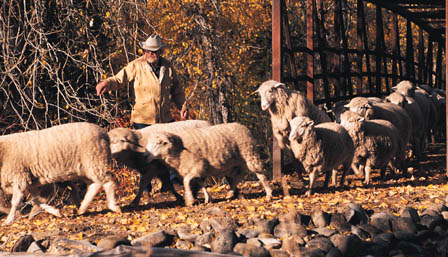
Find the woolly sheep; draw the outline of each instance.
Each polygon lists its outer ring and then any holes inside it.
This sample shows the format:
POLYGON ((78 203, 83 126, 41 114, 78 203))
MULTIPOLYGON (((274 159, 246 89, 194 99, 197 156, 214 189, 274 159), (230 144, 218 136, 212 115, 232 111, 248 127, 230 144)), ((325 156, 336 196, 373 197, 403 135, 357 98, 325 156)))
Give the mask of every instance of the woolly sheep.
POLYGON ((272 124, 273 135, 276 139, 281 149, 285 149, 288 144, 288 139, 290 130, 289 121, 298 116, 306 116, 312 119, 317 124, 324 122, 330 122, 331 120, 327 114, 312 103, 301 93, 299 91, 289 90, 286 88, 285 84, 273 80, 269 80, 262 83, 256 91, 260 95, 261 101, 261 107, 263 111, 269 110, 272 124))
MULTIPOLYGON (((371 169, 374 167, 382 169, 388 164, 392 166, 392 169, 396 169, 399 164, 403 159, 403 150, 404 146, 399 135, 398 129, 390 122, 386 120, 367 120, 359 114, 351 111, 347 111, 341 115, 341 124, 349 133, 353 140, 355 150, 352 168, 360 167, 360 173, 365 173, 365 178, 364 183, 369 185, 371 169), (393 159, 395 156, 396 160, 393 159)), ((384 172, 385 171, 381 170, 383 176, 384 172)))
POLYGON ((345 172, 349 169, 352 163, 354 152, 354 146, 351 138, 347 131, 338 123, 328 122, 315 125, 314 121, 307 117, 302 116, 298 116, 290 121, 291 131, 289 137, 291 144, 291 148, 296 158, 301 161, 305 169, 309 174, 309 189, 307 193, 309 195, 313 193, 313 187, 316 177, 322 173, 326 174, 326 185, 330 171, 333 171, 333 183, 335 183, 336 170, 341 163, 344 167, 344 172, 342 176, 341 183, 343 185, 345 176, 345 172))
POLYGON ((420 157, 424 147, 423 143, 424 141, 424 125, 422 121, 423 120, 423 116, 421 112, 420 108, 413 98, 405 96, 397 92, 393 92, 386 97, 386 101, 400 106, 405 109, 409 116, 412 122, 412 131, 410 141, 412 150, 416 156, 420 157))
MULTIPOLYGON (((272 196, 272 191, 263 172, 262 162, 257 152, 254 140, 246 127, 238 123, 227 123, 204 128, 198 128, 185 130, 175 134, 166 132, 153 133, 149 135, 146 147, 152 158, 157 159, 161 159, 170 167, 176 171, 183 177, 184 193, 184 197, 186 205, 191 206, 194 202, 194 198, 190 186, 190 181, 195 178, 203 178, 212 176, 221 177, 225 177, 229 180, 230 186, 230 190, 227 195, 227 198, 231 198, 237 195, 237 184, 242 178, 244 168, 254 172, 262 184, 266 192, 268 201, 272 196)), ((206 203, 211 199, 203 186, 206 203)))
POLYGON ((47 129, 13 134, 0 137, 0 164, 1 188, 8 194, 12 194, 11 209, 3 224, 11 224, 15 218, 15 213, 24 195, 28 191, 33 197, 32 202, 55 216, 60 216, 59 210, 51 206, 40 202, 39 197, 40 191, 39 187, 46 184, 81 179, 89 184, 87 191, 79 209, 79 214, 85 213, 89 204, 100 189, 104 188, 108 202, 108 208, 115 212, 119 212, 120 208, 116 204, 114 192, 115 183, 112 176, 107 172, 111 162, 111 158, 108 134, 99 126, 85 122, 79 122, 55 126, 47 129))
POLYGON ((148 154, 144 146, 147 144, 148 136, 153 133, 163 131, 175 133, 190 128, 205 127, 212 126, 208 121, 200 120, 187 120, 168 123, 162 123, 156 124, 137 130, 133 130, 126 128, 119 128, 113 129, 108 133, 111 141, 111 149, 112 157, 121 163, 133 169, 137 170, 140 174, 140 183, 138 193, 130 205, 138 205, 143 192, 146 187, 149 195, 151 191, 151 178, 158 177, 162 182, 162 191, 170 190, 178 201, 182 201, 183 198, 175 191, 171 181, 168 168, 162 161, 158 160, 148 161, 148 154))
POLYGON ((399 130, 402 141, 406 146, 409 141, 412 130, 412 123, 410 118, 406 111, 401 107, 397 105, 387 102, 371 104, 366 98, 362 97, 354 97, 349 103, 346 107, 351 111, 356 112, 368 120, 375 119, 382 119, 390 121, 395 127, 399 130))

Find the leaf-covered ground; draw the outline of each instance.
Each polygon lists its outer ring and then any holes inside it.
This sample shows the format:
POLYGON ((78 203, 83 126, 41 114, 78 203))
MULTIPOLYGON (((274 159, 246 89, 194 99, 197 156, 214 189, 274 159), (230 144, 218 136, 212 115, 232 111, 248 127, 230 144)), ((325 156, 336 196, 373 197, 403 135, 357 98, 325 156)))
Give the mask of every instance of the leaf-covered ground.
MULTIPOLYGON (((310 214, 313 210, 318 209, 329 212, 334 212, 349 202, 359 203, 367 210, 375 210, 379 209, 398 214, 403 207, 410 206, 419 210, 427 208, 431 203, 443 203, 447 196, 448 188, 446 174, 446 157, 445 144, 429 145, 425 160, 414 161, 410 164, 414 168, 409 177, 391 176, 383 183, 376 169, 373 174, 373 183, 369 186, 362 186, 361 179, 352 174, 347 178, 349 185, 343 188, 318 189, 316 194, 310 197, 304 195, 305 189, 302 182, 294 175, 290 175, 292 198, 288 200, 284 199, 279 185, 274 183, 274 196, 272 202, 265 202, 264 197, 264 192, 259 182, 251 181, 240 184, 241 191, 244 198, 233 200, 225 200, 225 194, 229 186, 217 184, 208 189, 214 200, 212 204, 205 204, 201 203, 192 207, 179 206, 174 203, 175 198, 168 193, 155 193, 151 199, 147 198, 146 193, 138 207, 128 207, 138 186, 138 176, 133 172, 126 170, 119 170, 117 176, 120 183, 117 189, 117 196, 119 204, 122 208, 122 213, 117 214, 107 211, 104 194, 97 196, 86 215, 80 216, 75 215, 75 205, 67 205, 62 207, 63 218, 58 218, 42 212, 31 220, 24 217, 16 221, 12 226, 0 226, 0 251, 9 251, 18 238, 26 234, 31 234, 34 238, 59 237, 77 240, 85 239, 95 243, 105 236, 112 235, 120 235, 133 239, 161 229, 174 231, 179 226, 188 225, 195 231, 199 231, 199 225, 204 219, 222 215, 230 215, 241 225, 251 225, 251 221, 258 218, 271 218, 294 209, 304 214, 310 214)), ((324 179, 320 178, 318 186, 322 185, 324 179)), ((199 194, 200 201, 203 201, 202 195, 199 194)), ((2 223, 5 217, 0 217, 2 223)))

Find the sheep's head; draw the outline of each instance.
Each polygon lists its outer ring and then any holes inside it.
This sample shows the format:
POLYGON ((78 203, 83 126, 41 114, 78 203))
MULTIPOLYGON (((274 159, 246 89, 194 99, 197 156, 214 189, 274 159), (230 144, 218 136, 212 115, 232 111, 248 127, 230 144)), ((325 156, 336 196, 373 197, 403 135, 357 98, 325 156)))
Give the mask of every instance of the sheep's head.
POLYGON ((355 97, 346 105, 344 106, 350 111, 355 112, 366 118, 372 115, 372 105, 370 104, 368 99, 364 97, 355 97))
POLYGON ((286 89, 285 84, 273 80, 269 80, 264 82, 260 85, 260 87, 254 92, 256 92, 260 95, 261 101, 261 107, 263 111, 267 110, 271 105, 276 100, 280 90, 284 92, 286 89))
POLYGON ((413 98, 415 97, 415 92, 416 88, 414 84, 411 81, 405 80, 403 81, 402 81, 392 88, 394 91, 413 98))
POLYGON ((298 116, 288 122, 290 123, 291 131, 289 135, 289 140, 291 141, 296 140, 301 143, 303 137, 311 130, 313 129, 314 125, 314 121, 309 118, 309 117, 302 116, 298 116))
POLYGON ((386 101, 393 104, 400 106, 404 108, 406 103, 406 99, 405 96, 400 93, 396 92, 392 93, 385 98, 386 101))
POLYGON ((110 138, 110 147, 113 158, 114 157, 125 151, 144 153, 146 153, 146 149, 142 144, 142 137, 140 132, 128 129, 129 128, 116 128, 111 130, 108 134, 110 138))
POLYGON ((174 134, 165 132, 157 132, 159 133, 154 133, 149 136, 146 146, 146 150, 150 153, 151 159, 163 159, 172 155, 176 155, 184 148, 182 141, 180 137, 174 134))
POLYGON ((351 111, 347 111, 343 113, 342 113, 340 117, 341 119, 341 123, 340 123, 345 129, 350 130, 354 128, 360 128, 362 124, 365 120, 366 119, 359 114, 359 113, 351 111))

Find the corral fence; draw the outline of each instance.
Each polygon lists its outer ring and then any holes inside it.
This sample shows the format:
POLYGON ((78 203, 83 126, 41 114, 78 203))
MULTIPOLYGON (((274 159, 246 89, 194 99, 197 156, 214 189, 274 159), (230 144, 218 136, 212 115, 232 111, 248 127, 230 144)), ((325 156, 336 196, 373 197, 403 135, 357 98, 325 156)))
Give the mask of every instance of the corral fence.
MULTIPOLYGON (((446 47, 445 37, 446 11, 445 0, 398 0, 394 1, 378 0, 309 0, 301 1, 302 7, 297 9, 297 1, 272 0, 272 79, 284 82, 299 91, 306 92, 307 97, 316 104, 325 104, 330 105, 334 102, 359 96, 381 96, 390 93, 391 87, 403 80, 409 80, 417 84, 425 84, 435 88, 446 89, 446 47), (293 29, 296 15, 303 15, 306 22, 306 38, 300 37, 293 29)), ((273 180, 280 180, 283 161, 281 152, 274 138, 273 147, 273 180)))

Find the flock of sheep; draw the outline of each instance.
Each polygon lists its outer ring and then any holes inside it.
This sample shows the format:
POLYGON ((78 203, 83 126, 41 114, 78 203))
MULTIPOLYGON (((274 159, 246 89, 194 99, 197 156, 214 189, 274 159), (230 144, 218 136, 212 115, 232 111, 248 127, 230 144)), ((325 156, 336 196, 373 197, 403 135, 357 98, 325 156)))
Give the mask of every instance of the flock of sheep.
MULTIPOLYGON (((231 186, 226 198, 235 198, 238 194, 238 185, 246 170, 253 172, 263 185, 268 201, 272 196, 272 190, 264 174, 263 165, 250 132, 246 127, 238 123, 212 125, 207 121, 189 120, 162 124, 157 124, 138 130, 118 128, 107 131, 97 125, 85 122, 71 123, 40 130, 0 136, 0 169, 1 193, 12 194, 11 207, 3 224, 7 225, 14 222, 17 211, 26 195, 30 194, 32 204, 56 216, 61 216, 58 209, 45 203, 39 196, 42 185, 66 181, 83 180, 88 186, 84 198, 78 207, 78 214, 85 213, 90 203, 101 188, 105 190, 109 209, 115 212, 121 212, 116 203, 113 176, 108 172, 112 158, 140 172, 140 184, 138 192, 132 204, 138 204, 145 188, 150 194, 151 178, 158 177, 162 182, 162 190, 170 190, 178 201, 183 201, 189 206, 194 204, 196 191, 190 184, 197 184, 203 190, 205 202, 210 202, 210 196, 202 183, 205 177, 225 177, 231 186), (183 197, 176 192, 170 179, 170 172, 183 178, 184 193, 183 197)), ((350 170, 365 177, 365 183, 369 184, 371 168, 380 168, 383 173, 386 165, 405 174, 410 151, 416 156, 420 157, 430 136, 444 133, 444 116, 445 95, 443 91, 422 86, 417 88, 410 81, 403 81, 394 88, 395 92, 383 99, 357 97, 348 102, 336 103, 330 113, 326 112, 314 105, 298 91, 288 90, 284 84, 270 80, 261 84, 257 91, 261 98, 261 109, 270 112, 274 136, 283 150, 291 151, 310 180, 308 194, 313 193, 313 185, 318 175, 326 174, 326 185, 331 175, 334 184, 338 170, 343 171, 340 183, 344 183, 345 176, 350 170)), ((285 181, 283 185, 285 194, 289 195, 285 181)))

